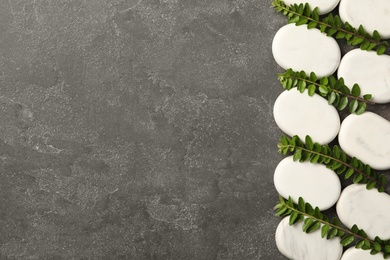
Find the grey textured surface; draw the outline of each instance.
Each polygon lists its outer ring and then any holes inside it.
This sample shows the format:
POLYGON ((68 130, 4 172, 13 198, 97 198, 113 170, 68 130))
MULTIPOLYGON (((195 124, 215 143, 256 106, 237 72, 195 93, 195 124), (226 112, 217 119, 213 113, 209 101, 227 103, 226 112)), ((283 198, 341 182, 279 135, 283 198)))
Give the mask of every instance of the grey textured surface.
POLYGON ((270 1, 246 0, 0 0, 0 259, 210 259, 227 260, 284 259, 277 250, 274 241, 274 231, 279 221, 272 209, 278 198, 272 182, 274 168, 282 157, 277 154, 276 144, 281 133, 273 121, 272 108, 275 99, 282 90, 275 76, 279 69, 272 58, 271 45, 273 34, 287 21, 270 7, 270 1))

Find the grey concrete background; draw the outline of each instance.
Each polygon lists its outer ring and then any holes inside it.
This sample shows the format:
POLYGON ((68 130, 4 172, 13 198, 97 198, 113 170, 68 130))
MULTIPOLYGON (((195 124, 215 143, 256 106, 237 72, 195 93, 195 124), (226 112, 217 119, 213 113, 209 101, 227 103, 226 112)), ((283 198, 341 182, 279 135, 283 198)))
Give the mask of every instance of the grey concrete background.
POLYGON ((0 21, 0 259, 261 259, 284 259, 277 251, 274 241, 274 231, 278 221, 272 209, 277 199, 272 180, 273 171, 280 158, 275 147, 280 133, 273 121, 272 112, 273 102, 282 90, 275 78, 277 67, 273 60, 270 47, 274 33, 286 21, 270 7, 270 1, 243 0, 1 0, 0 21))
POLYGON ((282 89, 276 78, 279 69, 273 59, 271 49, 272 36, 287 21, 270 7, 272 1, 254 0, 0 0, 0 259, 208 259, 229 260, 286 259, 277 251, 274 240, 274 231, 280 219, 274 217, 273 207, 278 200, 273 184, 273 170, 282 158, 277 152, 276 144, 281 133, 273 121, 272 112, 273 103, 282 89))

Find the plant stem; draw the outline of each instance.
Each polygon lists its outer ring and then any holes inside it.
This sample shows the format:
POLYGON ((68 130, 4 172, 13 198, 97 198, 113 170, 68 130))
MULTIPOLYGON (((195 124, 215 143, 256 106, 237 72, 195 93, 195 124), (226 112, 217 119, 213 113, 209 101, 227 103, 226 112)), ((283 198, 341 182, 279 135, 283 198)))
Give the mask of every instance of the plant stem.
MULTIPOLYGON (((360 97, 356 97, 350 94, 344 94, 342 91, 331 88, 332 90, 340 95, 343 95, 351 99, 355 99, 361 102, 364 102, 368 104, 375 105, 376 103, 372 101, 368 100, 365 99, 360 97)), ((288 76, 282 75, 278 77, 280 78, 279 79, 285 78, 289 78, 307 82, 307 83, 315 85, 318 89, 321 85, 321 84, 317 82, 309 80, 310 79, 300 77, 292 76, 288 76)))
POLYGON ((284 4, 279 4, 279 2, 274 0, 273 5, 279 7, 284 10, 293 15, 297 15, 305 18, 309 21, 311 21, 328 28, 334 29, 341 32, 352 35, 355 37, 360 38, 374 44, 378 46, 382 45, 383 44, 379 41, 375 41, 374 39, 367 38, 364 36, 347 30, 341 27, 336 27, 329 24, 325 23, 321 21, 317 21, 311 17, 309 16, 302 15, 297 12, 293 11, 287 6, 284 4))
POLYGON ((373 243, 376 242, 370 239, 359 235, 354 233, 348 229, 344 228, 332 223, 316 217, 305 212, 303 212, 299 210, 294 207, 289 206, 287 203, 284 203, 285 206, 292 211, 294 211, 304 216, 312 219, 321 223, 322 224, 328 225, 331 227, 349 234, 352 235, 358 239, 364 240, 368 240, 371 243, 373 243))
POLYGON ((337 162, 347 167, 348 168, 352 169, 359 174, 360 174, 366 178, 376 183, 379 187, 383 187, 385 190, 385 187, 379 181, 365 173, 357 168, 343 161, 328 155, 326 155, 322 153, 313 151, 304 147, 300 146, 298 147, 294 145, 287 145, 279 144, 279 146, 281 149, 286 148, 290 150, 290 148, 294 149, 298 148, 302 150, 312 154, 321 156, 326 158, 337 162))

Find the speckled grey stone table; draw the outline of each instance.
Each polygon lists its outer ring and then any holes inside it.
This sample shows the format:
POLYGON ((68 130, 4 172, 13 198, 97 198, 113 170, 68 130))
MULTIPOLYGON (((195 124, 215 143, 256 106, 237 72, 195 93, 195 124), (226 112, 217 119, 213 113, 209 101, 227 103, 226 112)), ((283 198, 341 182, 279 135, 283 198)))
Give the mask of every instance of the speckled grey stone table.
POLYGON ((0 0, 0 259, 165 259, 272 260, 285 259, 277 250, 274 239, 275 229, 280 219, 274 216, 273 208, 278 196, 273 185, 273 171, 282 157, 278 154, 276 145, 281 133, 272 119, 272 105, 282 89, 276 78, 280 69, 273 60, 271 46, 273 35, 287 21, 270 7, 271 1, 251 0, 0 0))

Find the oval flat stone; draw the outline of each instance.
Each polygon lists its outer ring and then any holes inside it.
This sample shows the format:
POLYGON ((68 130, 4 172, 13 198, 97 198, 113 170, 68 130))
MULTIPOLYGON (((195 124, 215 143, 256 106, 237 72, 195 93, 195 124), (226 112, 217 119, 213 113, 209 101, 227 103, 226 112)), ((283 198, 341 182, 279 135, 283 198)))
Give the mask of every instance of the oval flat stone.
POLYGON ((390 38, 390 0, 341 0, 339 7, 339 14, 342 21, 350 23, 353 27, 358 28, 361 24, 366 31, 372 34, 375 29, 379 32, 383 39, 387 39, 390 38))
POLYGON ((373 239, 378 236, 382 239, 390 239, 390 223, 389 219, 390 213, 390 196, 385 193, 381 193, 376 189, 367 190, 365 184, 353 184, 346 187, 342 192, 336 206, 337 215, 342 223, 350 229, 355 224, 361 229, 363 229, 370 238, 373 239))
POLYGON ((275 121, 279 128, 285 133, 290 136, 298 135, 301 140, 305 139, 306 135, 310 135, 314 141, 322 144, 326 144, 332 141, 337 136, 340 126, 340 118, 336 109, 332 106, 328 104, 327 100, 316 94, 309 96, 306 89, 302 94, 295 87, 289 91, 282 92, 275 101, 273 113, 275 121))
POLYGON ((359 49, 355 49, 345 54, 342 58, 337 72, 339 78, 342 77, 346 86, 352 87, 356 83, 360 85, 362 95, 367 94, 372 94, 373 99, 372 100, 377 103, 386 103, 390 102, 390 56, 384 54, 382 55, 378 55, 373 51, 364 51, 359 49))
POLYGON ((311 8, 312 10, 316 7, 318 7, 319 14, 325 14, 330 12, 336 7, 339 2, 339 0, 302 0, 284 0, 284 3, 288 5, 297 4, 303 3, 304 4, 307 2, 311 8))
POLYGON ((346 117, 342 122, 338 138, 340 146, 349 156, 358 158, 364 163, 370 165, 373 169, 381 170, 390 169, 390 122, 378 115, 367 111, 360 115, 352 114, 346 117))
POLYGON ((275 35, 272 44, 272 51, 274 58, 278 65, 285 69, 291 68, 295 71, 315 72, 318 77, 328 76, 335 72, 339 64, 341 56, 340 48, 336 41, 331 37, 329 37, 322 33, 317 28, 307 29, 307 25, 297 26, 294 24, 287 24, 279 29, 275 35))
POLYGON ((370 250, 366 250, 358 249, 351 247, 342 254, 341 260, 382 260, 384 259, 382 253, 378 253, 374 255, 372 255, 370 254, 370 250))
POLYGON ((281 253, 289 259, 298 260, 339 260, 342 254, 342 247, 340 243, 340 239, 337 237, 329 240, 321 238, 320 230, 317 230, 309 234, 303 232, 302 229, 303 222, 297 223, 291 226, 289 224, 289 217, 285 217, 279 224, 276 230, 275 237, 277 247, 281 253))
POLYGON ((280 195, 287 199, 290 196, 296 204, 301 196, 306 202, 310 203, 313 207, 317 206, 321 210, 326 210, 333 206, 338 200, 341 190, 341 184, 339 178, 336 173, 322 164, 313 164, 309 162, 293 162, 293 156, 290 156, 283 159, 278 165, 275 170, 274 177, 274 184, 276 189, 280 195))

